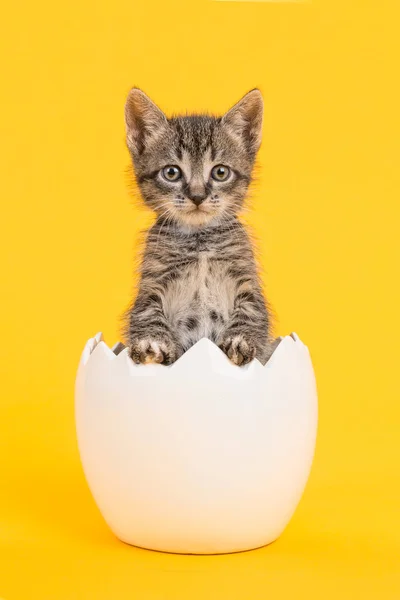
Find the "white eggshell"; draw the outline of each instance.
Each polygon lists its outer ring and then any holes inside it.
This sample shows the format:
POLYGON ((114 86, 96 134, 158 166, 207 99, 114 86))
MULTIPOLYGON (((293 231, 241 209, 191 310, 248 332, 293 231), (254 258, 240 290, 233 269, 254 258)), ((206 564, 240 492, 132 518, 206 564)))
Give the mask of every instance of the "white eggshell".
POLYGON ((116 356, 98 335, 86 343, 79 366, 76 384, 76 423, 79 448, 85 475, 95 500, 106 522, 118 538, 132 545, 168 552, 201 554, 235 552, 263 546, 275 540, 287 525, 300 499, 311 469, 317 430, 317 396, 314 375, 308 350, 296 335, 284 337, 265 367, 256 360, 244 367, 234 366, 214 343, 203 338, 171 366, 151 365, 134 365, 126 349, 116 356))

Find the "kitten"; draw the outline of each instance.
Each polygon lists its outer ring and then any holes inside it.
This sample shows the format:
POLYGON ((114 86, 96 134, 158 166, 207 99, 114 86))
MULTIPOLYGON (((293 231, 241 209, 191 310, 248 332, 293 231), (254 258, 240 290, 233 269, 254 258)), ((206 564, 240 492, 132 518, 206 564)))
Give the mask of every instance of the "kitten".
POLYGON ((157 220, 148 233, 138 295, 129 315, 126 332, 130 355, 136 363, 153 362, 171 364, 203 336, 213 340, 236 365, 244 365, 256 357, 265 364, 274 347, 269 332, 270 319, 261 288, 251 244, 245 229, 237 218, 248 189, 255 157, 261 141, 263 101, 258 89, 250 91, 222 117, 195 115, 169 118, 140 90, 134 87, 129 94, 125 111, 128 147, 132 157, 135 175, 145 203, 156 212, 157 220))

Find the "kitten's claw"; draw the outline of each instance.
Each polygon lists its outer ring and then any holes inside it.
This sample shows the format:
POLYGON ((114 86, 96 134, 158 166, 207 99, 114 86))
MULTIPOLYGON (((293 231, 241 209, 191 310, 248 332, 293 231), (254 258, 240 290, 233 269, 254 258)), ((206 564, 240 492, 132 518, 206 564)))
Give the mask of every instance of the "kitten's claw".
POLYGON ((247 340, 241 335, 236 335, 232 337, 226 337, 219 346, 233 363, 240 366, 244 365, 252 361, 256 353, 256 347, 252 342, 247 340))
POLYGON ((133 361, 138 364, 147 364, 152 363, 168 365, 174 362, 177 358, 175 345, 171 341, 165 340, 155 340, 151 338, 141 339, 133 340, 130 345, 129 354, 133 361))

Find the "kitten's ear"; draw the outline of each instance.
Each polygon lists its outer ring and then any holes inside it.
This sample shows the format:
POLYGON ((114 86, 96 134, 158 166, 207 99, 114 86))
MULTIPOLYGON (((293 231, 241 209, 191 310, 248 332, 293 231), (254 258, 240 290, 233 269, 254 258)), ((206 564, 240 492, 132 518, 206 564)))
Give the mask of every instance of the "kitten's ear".
POLYGON ((231 129, 233 133, 241 138, 245 142, 246 146, 251 153, 256 153, 261 143, 263 114, 263 99, 261 93, 258 89, 254 89, 249 92, 222 117, 222 123, 231 129))
POLYGON ((152 137, 157 135, 161 130, 167 126, 167 119, 163 112, 156 106, 144 92, 137 88, 134 88, 129 92, 125 107, 125 118, 128 147, 133 154, 141 154, 147 143, 152 137))

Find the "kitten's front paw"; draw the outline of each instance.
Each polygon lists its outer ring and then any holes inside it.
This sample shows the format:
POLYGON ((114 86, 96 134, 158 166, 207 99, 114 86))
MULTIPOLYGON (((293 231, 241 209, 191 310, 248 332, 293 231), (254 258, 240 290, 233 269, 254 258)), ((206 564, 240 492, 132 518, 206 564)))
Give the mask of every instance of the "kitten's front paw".
POLYGON ((156 340, 152 338, 144 338, 132 340, 129 351, 130 356, 135 363, 140 364, 156 363, 168 365, 174 362, 177 358, 177 354, 175 344, 169 340, 156 340))
POLYGON ((256 348, 254 344, 243 336, 244 335, 234 335, 230 337, 226 337, 219 346, 232 362, 237 365, 244 365, 252 361, 256 353, 256 348))

